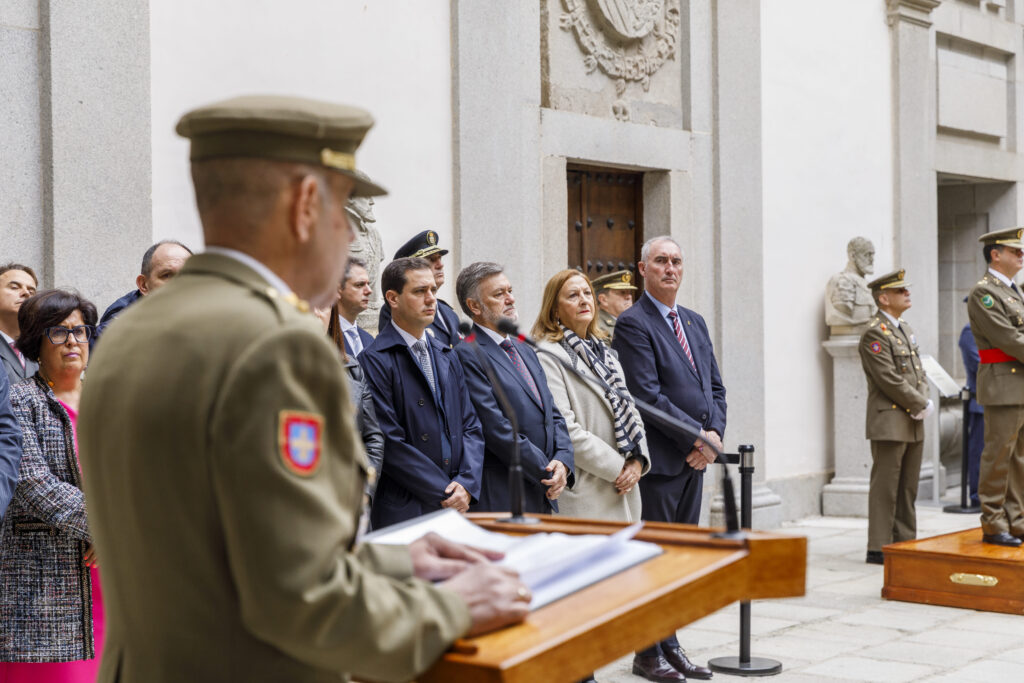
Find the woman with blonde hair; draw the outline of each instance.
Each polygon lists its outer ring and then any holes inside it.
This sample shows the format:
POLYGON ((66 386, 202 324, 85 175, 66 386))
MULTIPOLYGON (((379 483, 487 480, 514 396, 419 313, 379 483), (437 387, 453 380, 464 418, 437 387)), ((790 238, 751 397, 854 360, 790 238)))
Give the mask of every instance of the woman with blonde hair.
POLYGON ((637 481, 651 468, 642 421, 628 390, 616 355, 603 341, 605 335, 597 327, 596 298, 590 281, 579 271, 569 269, 555 274, 546 285, 540 312, 532 330, 540 348, 548 352, 539 354, 555 404, 565 419, 575 452, 576 482, 574 488, 564 490, 559 500, 562 515, 632 522, 641 519, 641 501, 637 481), (552 354, 597 382, 588 382, 574 375, 554 358, 552 354))

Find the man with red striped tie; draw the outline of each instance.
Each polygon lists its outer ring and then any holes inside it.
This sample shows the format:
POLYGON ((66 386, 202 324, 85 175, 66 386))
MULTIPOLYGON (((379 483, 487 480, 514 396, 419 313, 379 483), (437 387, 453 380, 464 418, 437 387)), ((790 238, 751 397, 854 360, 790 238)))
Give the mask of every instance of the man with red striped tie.
MULTIPOLYGON (((690 426, 697 438, 684 438, 645 419, 645 426, 652 470, 639 481, 642 501, 642 516, 644 520, 697 524, 700 513, 704 469, 716 458, 705 442, 721 449, 726 420, 726 394, 706 324, 701 315, 675 303, 683 273, 682 248, 669 236, 659 236, 649 240, 642 246, 638 272, 644 277, 645 293, 617 319, 613 347, 618 353, 629 391, 638 399, 654 405, 690 426)), ((672 669, 690 678, 711 679, 711 670, 690 664, 674 635, 641 652, 634 659, 633 672, 650 680, 665 681, 684 679, 672 677, 672 669)))

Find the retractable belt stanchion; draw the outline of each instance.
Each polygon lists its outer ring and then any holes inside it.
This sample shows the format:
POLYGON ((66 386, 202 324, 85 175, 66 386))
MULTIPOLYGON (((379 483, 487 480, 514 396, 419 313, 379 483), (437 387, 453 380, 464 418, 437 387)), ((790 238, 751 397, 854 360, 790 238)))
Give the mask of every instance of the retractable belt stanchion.
POLYGON ((962 514, 975 514, 980 513, 980 506, 971 506, 968 496, 969 474, 969 440, 968 427, 970 420, 969 403, 974 396, 968 387, 962 387, 960 396, 963 406, 962 439, 961 494, 960 504, 944 505, 943 512, 962 514))
MULTIPOLYGON (((740 604, 740 653, 738 657, 732 656, 720 657, 709 660, 709 666, 713 671, 740 676, 766 676, 775 675, 783 671, 781 662, 768 658, 750 656, 751 622, 751 603, 743 600, 740 604)), ((739 464, 741 483, 741 524, 743 529, 752 529, 752 497, 754 465, 754 447, 750 445, 740 445, 738 454, 723 454, 723 459, 730 464, 739 464)))

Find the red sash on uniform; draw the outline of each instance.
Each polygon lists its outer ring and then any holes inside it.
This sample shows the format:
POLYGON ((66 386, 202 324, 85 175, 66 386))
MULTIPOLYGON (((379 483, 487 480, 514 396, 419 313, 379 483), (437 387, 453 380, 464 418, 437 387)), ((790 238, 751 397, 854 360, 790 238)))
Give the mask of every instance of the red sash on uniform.
POLYGON ((997 348, 979 350, 979 355, 980 363, 987 364, 1007 362, 1018 361, 1016 357, 1012 356, 997 348))

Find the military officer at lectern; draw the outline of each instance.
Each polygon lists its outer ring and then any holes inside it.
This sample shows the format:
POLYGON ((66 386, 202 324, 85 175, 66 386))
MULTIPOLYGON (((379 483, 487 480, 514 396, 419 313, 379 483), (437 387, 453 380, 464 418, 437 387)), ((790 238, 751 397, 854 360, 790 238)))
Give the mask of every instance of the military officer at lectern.
POLYGON ((988 270, 968 295, 968 311, 971 327, 978 349, 977 400, 984 408, 984 446, 981 457, 978 494, 981 505, 981 522, 984 543, 1014 547, 1020 546, 1024 535, 1024 361, 1024 300, 1013 279, 1024 264, 1023 228, 1012 228, 986 234, 980 238, 988 270))
POLYGON ((915 504, 923 450, 924 420, 933 410, 914 332, 900 316, 912 306, 908 284, 904 279, 905 271, 901 269, 867 283, 878 309, 860 340, 859 351, 867 381, 866 437, 871 440, 872 462, 869 490, 869 513, 867 563, 883 564, 882 547, 889 543, 914 539, 916 535, 915 504))
POLYGON ((90 524, 103 565, 107 637, 98 681, 107 682, 343 681, 349 672, 367 680, 412 681, 460 636, 524 618, 530 590, 470 549, 427 536, 404 548, 356 544, 356 531, 368 464, 355 429, 344 366, 309 307, 330 305, 341 279, 352 234, 345 209, 348 197, 380 195, 384 190, 355 174, 355 152, 373 121, 368 112, 352 107, 293 97, 249 96, 212 104, 184 115, 176 130, 191 143, 192 177, 207 250, 193 257, 159 293, 136 302, 107 332, 89 369, 89 384, 82 396, 78 435, 90 524))

